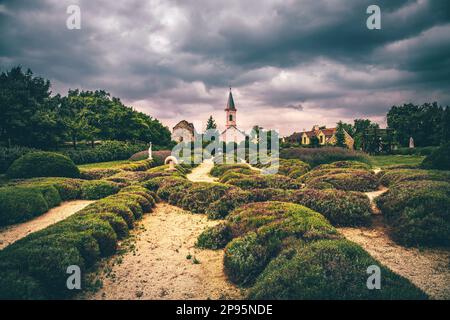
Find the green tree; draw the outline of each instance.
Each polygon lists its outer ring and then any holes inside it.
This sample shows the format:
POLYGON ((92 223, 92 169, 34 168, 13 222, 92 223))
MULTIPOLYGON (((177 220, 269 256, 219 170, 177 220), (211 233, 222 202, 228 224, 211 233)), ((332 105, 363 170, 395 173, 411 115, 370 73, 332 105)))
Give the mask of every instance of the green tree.
POLYGON ((310 145, 312 148, 316 148, 320 147, 320 142, 318 137, 314 135, 310 138, 310 145))
POLYGON ((337 124, 336 135, 336 146, 340 147, 347 148, 347 145, 345 139, 345 134, 342 121, 341 121, 337 124))
POLYGON ((9 146, 13 144, 23 145, 35 147, 56 147, 62 133, 62 127, 57 115, 58 97, 51 97, 50 82, 40 77, 34 76, 30 69, 23 73, 21 67, 14 67, 9 71, 1 73, 0 78, 0 141, 9 146))
POLYGON ((213 129, 217 129, 217 126, 215 121, 212 116, 212 115, 208 118, 206 128, 208 130, 213 129))

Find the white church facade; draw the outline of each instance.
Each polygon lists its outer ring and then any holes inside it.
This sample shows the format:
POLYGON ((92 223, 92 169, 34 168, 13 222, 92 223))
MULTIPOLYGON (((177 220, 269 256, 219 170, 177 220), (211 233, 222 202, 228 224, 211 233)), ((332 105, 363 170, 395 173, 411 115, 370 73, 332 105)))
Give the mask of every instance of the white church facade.
MULTIPOLYGON (((225 130, 220 133, 220 140, 227 143, 234 142, 238 144, 246 140, 247 135, 244 131, 240 130, 237 126, 237 111, 232 93, 230 88, 230 90, 227 103, 225 111, 226 113, 226 121, 225 130)), ((173 127, 172 134, 172 140, 178 142, 183 142, 194 141, 197 136, 195 129, 193 124, 186 121, 187 120, 181 120, 177 125, 173 127)))

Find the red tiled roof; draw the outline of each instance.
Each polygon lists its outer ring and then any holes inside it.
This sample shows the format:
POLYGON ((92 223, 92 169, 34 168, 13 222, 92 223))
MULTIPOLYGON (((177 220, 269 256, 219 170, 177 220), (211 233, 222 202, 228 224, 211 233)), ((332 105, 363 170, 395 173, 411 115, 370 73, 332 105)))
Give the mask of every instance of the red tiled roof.
POLYGON ((320 129, 316 131, 306 131, 299 133, 295 132, 290 136, 286 138, 289 140, 301 140, 302 135, 305 134, 306 134, 308 138, 310 138, 314 136, 316 136, 321 132, 326 136, 324 137, 329 138, 333 136, 336 132, 336 128, 328 128, 324 129, 320 129))

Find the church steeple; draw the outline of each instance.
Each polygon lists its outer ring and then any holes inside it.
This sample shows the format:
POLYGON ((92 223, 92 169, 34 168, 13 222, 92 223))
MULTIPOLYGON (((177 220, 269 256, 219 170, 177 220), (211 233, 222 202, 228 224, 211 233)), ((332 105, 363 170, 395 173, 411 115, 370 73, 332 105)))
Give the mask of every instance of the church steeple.
POLYGON ((234 101, 232 93, 230 87, 230 90, 227 105, 225 110, 226 112, 226 126, 227 130, 229 127, 236 127, 236 110, 234 101))
POLYGON ((235 106, 235 105, 231 89, 230 87, 229 97, 228 98, 227 106, 225 110, 226 111, 233 110, 231 111, 236 111, 235 106))

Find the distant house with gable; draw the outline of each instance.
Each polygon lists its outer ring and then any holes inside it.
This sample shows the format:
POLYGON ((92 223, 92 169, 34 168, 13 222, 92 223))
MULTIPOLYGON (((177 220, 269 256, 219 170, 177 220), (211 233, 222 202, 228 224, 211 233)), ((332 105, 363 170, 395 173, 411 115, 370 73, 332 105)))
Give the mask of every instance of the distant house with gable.
MULTIPOLYGON (((338 128, 331 128, 321 127, 317 125, 314 125, 311 131, 295 132, 290 136, 285 138, 285 141, 291 143, 307 146, 311 143, 311 137, 317 137, 320 145, 335 145, 337 141, 336 134, 338 128)), ((354 144, 354 140, 343 128, 345 138, 345 142, 348 148, 353 150, 354 144)))
POLYGON ((174 126, 172 131, 171 140, 177 142, 177 143, 184 142, 192 142, 195 140, 196 134, 195 128, 193 124, 185 120, 181 120, 178 124, 174 126))

